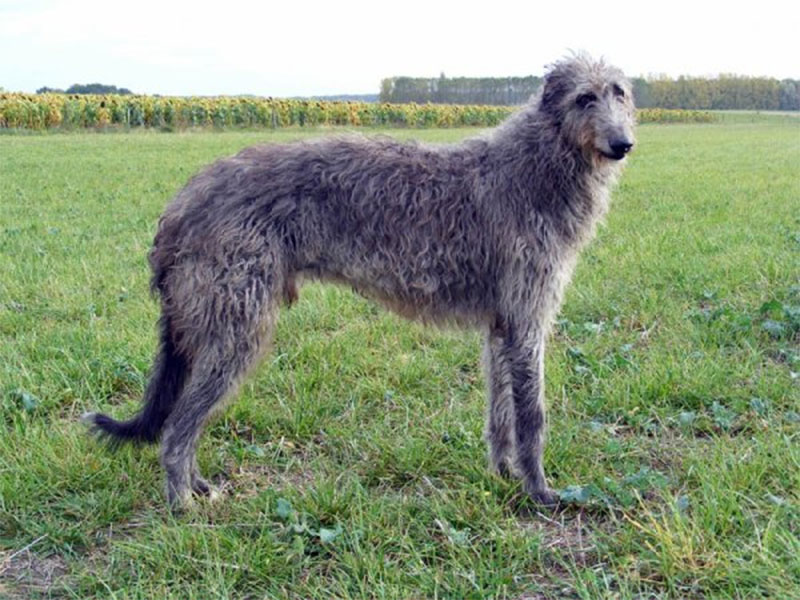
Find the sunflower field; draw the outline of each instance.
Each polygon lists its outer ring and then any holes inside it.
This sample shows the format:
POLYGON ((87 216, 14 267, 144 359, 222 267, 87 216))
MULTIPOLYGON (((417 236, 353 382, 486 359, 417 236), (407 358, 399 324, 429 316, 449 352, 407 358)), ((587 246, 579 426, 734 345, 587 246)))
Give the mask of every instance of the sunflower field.
MULTIPOLYGON (((38 130, 119 127, 123 128, 144 127, 167 129, 184 129, 192 127, 231 128, 334 126, 408 127, 413 128, 488 127, 496 125, 514 111, 514 107, 482 105, 402 104, 281 99, 254 97, 166 97, 157 96, 0 93, 0 128, 38 130)), ((639 122, 708 122, 713 120, 711 113, 687 110, 646 109, 638 111, 639 122)))

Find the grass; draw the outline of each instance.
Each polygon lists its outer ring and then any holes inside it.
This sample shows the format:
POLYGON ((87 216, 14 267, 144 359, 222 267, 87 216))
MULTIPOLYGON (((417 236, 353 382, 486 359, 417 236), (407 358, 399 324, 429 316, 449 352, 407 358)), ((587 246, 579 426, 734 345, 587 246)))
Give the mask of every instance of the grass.
MULTIPOLYGON (((747 118, 716 124, 639 127, 639 144, 621 181, 606 225, 581 259, 547 354, 547 386, 551 427, 545 465, 554 485, 574 502, 557 514, 540 514, 522 495, 518 486, 488 473, 482 436, 484 396, 477 334, 429 329, 400 320, 342 288, 309 285, 294 308, 282 313, 274 350, 202 440, 200 468, 228 492, 223 502, 175 519, 165 511, 156 450, 127 448, 113 455, 88 438, 76 419, 91 408, 126 417, 136 410, 155 343, 156 306, 147 293, 146 255, 158 216, 169 197, 202 165, 250 144, 318 135, 320 131, 6 135, 0 141, 0 392, 4 432, 0 437, 0 597, 104 598, 409 598, 722 598, 791 597, 800 585, 800 348, 800 121, 747 118)), ((394 131, 390 134, 442 142, 463 137, 468 131, 394 131)))

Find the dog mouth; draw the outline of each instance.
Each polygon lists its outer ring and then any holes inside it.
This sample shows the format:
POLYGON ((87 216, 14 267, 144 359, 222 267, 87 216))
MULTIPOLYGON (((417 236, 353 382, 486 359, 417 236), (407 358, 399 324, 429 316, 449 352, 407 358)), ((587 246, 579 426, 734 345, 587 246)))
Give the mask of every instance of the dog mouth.
POLYGON ((611 160, 618 161, 624 159, 627 155, 629 151, 620 151, 612 152, 600 151, 600 154, 606 158, 611 160))
POLYGON ((598 149, 603 156, 611 160, 619 161, 626 157, 633 147, 633 143, 627 139, 616 139, 609 143, 607 148, 602 148, 598 149))

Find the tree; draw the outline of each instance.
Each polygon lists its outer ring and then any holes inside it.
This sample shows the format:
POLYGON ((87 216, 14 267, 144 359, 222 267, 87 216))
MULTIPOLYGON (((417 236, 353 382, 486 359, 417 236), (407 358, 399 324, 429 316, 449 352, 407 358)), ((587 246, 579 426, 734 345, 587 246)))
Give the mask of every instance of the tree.
POLYGON ((533 95, 541 84, 541 78, 533 76, 523 77, 479 78, 469 78, 465 77, 449 78, 442 72, 438 78, 393 77, 382 80, 380 98, 382 102, 404 103, 408 102, 427 103, 510 105, 523 104, 533 95))
POLYGON ((386 78, 381 80, 381 88, 380 92, 379 97, 380 102, 386 103, 391 102, 391 98, 393 93, 393 79, 389 78, 386 78))
POLYGON ((785 79, 780 84, 779 107, 782 110, 800 110, 800 81, 785 79))
POLYGON ((64 90, 60 89, 52 88, 45 86, 36 90, 37 95, 38 94, 53 93, 64 93, 64 90))
POLYGON ((65 93, 72 94, 110 94, 129 95, 133 93, 127 88, 118 88, 113 85, 106 85, 98 83, 91 83, 89 84, 74 84, 67 89, 65 93))

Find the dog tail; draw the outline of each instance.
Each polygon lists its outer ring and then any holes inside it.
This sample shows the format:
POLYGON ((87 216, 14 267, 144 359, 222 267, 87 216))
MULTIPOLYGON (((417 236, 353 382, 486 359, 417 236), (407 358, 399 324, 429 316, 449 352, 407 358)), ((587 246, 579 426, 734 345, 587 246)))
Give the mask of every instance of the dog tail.
POLYGON ((94 413, 85 413, 81 419, 90 427, 92 432, 107 440, 113 448, 127 442, 142 443, 152 443, 158 440, 166 420, 170 414, 185 383, 188 367, 185 359, 177 352, 172 340, 169 321, 166 317, 162 317, 160 324, 160 346, 144 396, 143 407, 137 415, 127 421, 117 421, 104 414, 94 413))

